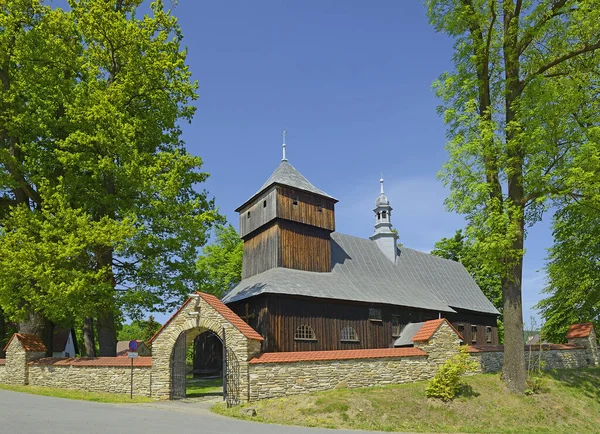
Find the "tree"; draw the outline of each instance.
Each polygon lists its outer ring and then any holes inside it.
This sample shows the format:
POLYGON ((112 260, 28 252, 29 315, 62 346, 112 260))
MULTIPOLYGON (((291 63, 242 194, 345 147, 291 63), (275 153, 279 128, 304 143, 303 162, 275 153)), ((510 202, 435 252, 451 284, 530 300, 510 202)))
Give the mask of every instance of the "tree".
POLYGON ((553 342, 564 341, 569 324, 593 321, 598 327, 600 324, 600 210, 585 203, 574 203, 557 212, 554 217, 553 228, 555 243, 550 249, 546 266, 548 282, 543 292, 550 295, 537 304, 545 321, 542 328, 544 338, 553 342))
MULTIPOLYGON (((461 263, 471 275, 484 294, 501 313, 502 311, 502 285, 501 278, 496 267, 490 267, 490 264, 480 260, 477 248, 477 242, 466 237, 460 228, 452 238, 442 238, 440 241, 436 242, 431 254, 461 263)), ((503 326, 502 316, 499 317, 499 327, 502 332, 503 326)), ((501 342, 503 337, 501 332, 500 336, 501 342)))
POLYGON ((154 317, 150 315, 147 320, 134 320, 129 324, 124 324, 118 334, 118 341, 131 340, 141 340, 144 342, 148 342, 161 327, 161 324, 156 321, 154 317))
MULTIPOLYGON (((115 318, 122 310, 133 318, 142 310, 166 310, 181 302, 197 280, 195 261, 198 250, 207 242, 207 232, 213 223, 222 221, 206 191, 198 191, 195 187, 209 176, 201 171, 202 159, 189 154, 180 138, 182 121, 190 121, 194 112, 191 102, 196 98, 196 85, 186 64, 186 51, 181 49, 182 34, 176 20, 160 1, 152 2, 150 14, 137 19, 136 10, 142 1, 69 0, 70 9, 49 8, 43 1, 9 0, 0 9, 0 53, 0 67, 3 89, 0 104, 0 228, 9 224, 13 233, 26 233, 31 222, 38 221, 49 197, 62 195, 61 210, 67 215, 85 216, 89 225, 100 223, 127 227, 130 233, 118 242, 101 238, 106 244, 97 244, 83 265, 103 276, 104 284, 111 288, 85 319, 79 316, 70 320, 86 323, 86 343, 93 339, 91 324, 95 324, 101 355, 114 355, 116 338, 115 318), (17 206, 24 217, 20 223, 10 215, 17 206)), ((19 300, 24 308, 19 313, 23 318, 51 310, 44 305, 53 303, 36 277, 27 282, 39 295, 19 300)), ((77 281, 65 281, 65 291, 77 281)), ((78 229, 85 231, 85 224, 79 221, 78 229)), ((0 233, 0 244, 9 240, 0 233)), ((83 239, 86 234, 76 234, 74 238, 83 239)), ((36 235, 37 243, 46 238, 36 235)))
POLYGON ((440 175, 452 191, 447 203, 450 209, 467 215, 470 236, 478 241, 481 260, 498 267, 502 281, 505 340, 503 377, 510 391, 524 392, 526 376, 524 358, 521 284, 526 227, 539 221, 549 204, 560 208, 567 202, 587 196, 598 189, 598 103, 598 71, 600 44, 600 11, 597 0, 541 0, 535 1, 509 0, 426 0, 431 25, 454 39, 454 72, 444 73, 434 85, 443 104, 440 110, 447 125, 449 159, 440 175))
POLYGON ((198 258, 197 265, 199 276, 198 290, 220 296, 230 289, 241 280, 242 273, 243 243, 235 229, 231 224, 224 226, 220 225, 215 227, 216 239, 216 243, 204 247, 202 255, 198 258))

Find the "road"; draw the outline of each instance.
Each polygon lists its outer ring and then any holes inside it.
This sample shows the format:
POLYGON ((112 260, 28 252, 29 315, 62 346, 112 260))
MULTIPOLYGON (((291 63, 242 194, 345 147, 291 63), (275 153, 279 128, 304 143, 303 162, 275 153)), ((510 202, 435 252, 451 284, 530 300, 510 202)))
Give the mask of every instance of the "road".
POLYGON ((293 434, 346 433, 357 433, 360 431, 347 431, 296 427, 255 423, 226 418, 212 413, 208 410, 209 404, 196 402, 191 403, 179 402, 161 402, 142 404, 108 404, 57 398, 0 390, 0 433, 13 434, 83 434, 135 433, 150 434, 158 433, 177 434, 182 433, 222 434, 229 433, 262 434, 289 433, 293 434))

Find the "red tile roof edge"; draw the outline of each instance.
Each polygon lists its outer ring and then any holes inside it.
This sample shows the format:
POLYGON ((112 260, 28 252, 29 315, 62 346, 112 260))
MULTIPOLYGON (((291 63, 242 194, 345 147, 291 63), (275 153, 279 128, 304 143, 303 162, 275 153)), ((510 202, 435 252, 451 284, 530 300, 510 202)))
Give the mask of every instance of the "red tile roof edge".
POLYGON ((412 347, 405 348, 389 348, 377 349, 355 350, 314 351, 293 352, 263 353, 249 361, 250 364, 275 363, 289 363, 307 361, 331 361, 340 360, 363 359, 393 358, 412 357, 426 357, 427 353, 420 349, 412 347))
POLYGON ((593 323, 589 322, 588 323, 574 324, 570 325, 566 337, 567 339, 582 338, 589 337, 594 327, 593 323))
POLYGON ((441 318, 439 319, 426 321, 418 332, 413 336, 412 341, 426 341, 430 339, 444 322, 446 322, 462 341, 464 340, 462 336, 450 322, 445 318, 441 318))
POLYGON ((20 333, 14 333, 11 337, 6 345, 3 350, 5 353, 12 340, 16 337, 20 341, 22 346, 26 351, 39 352, 46 352, 47 348, 41 340, 37 335, 20 333))
POLYGON ((147 342, 152 343, 154 340, 170 322, 177 316, 192 299, 191 297, 186 300, 172 316, 168 319, 152 337, 151 339, 147 342))
MULTIPOLYGON (((469 345, 466 350, 470 353, 493 352, 504 352, 504 345, 469 345)), ((542 344, 541 347, 543 351, 552 350, 564 350, 585 349, 585 347, 577 345, 569 344, 542 344)), ((526 352, 530 350, 530 348, 534 351, 539 350, 540 346, 538 343, 533 345, 525 345, 525 350, 526 352)))
POLYGON ((45 357, 28 363, 29 365, 36 366, 63 366, 86 367, 131 367, 131 360, 133 360, 133 367, 152 367, 152 357, 139 357, 135 359, 131 359, 124 357, 107 357, 85 358, 59 358, 45 357))
POLYGON ((0 365, 5 365, 6 363, 6 359, 4 358, 0 358, 0 365))
POLYGON ((200 292, 196 292, 203 300, 216 310, 245 336, 250 339, 261 341, 265 339, 257 332, 214 295, 200 292))

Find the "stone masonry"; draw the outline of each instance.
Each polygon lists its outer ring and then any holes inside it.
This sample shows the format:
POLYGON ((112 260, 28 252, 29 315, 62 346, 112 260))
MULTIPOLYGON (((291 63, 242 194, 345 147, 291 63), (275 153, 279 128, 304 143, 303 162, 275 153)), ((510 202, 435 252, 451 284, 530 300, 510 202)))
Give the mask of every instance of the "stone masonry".
POLYGON ((239 400, 243 402, 247 401, 249 396, 248 381, 248 363, 250 359, 259 354, 262 337, 215 297, 207 294, 197 293, 185 302, 182 306, 152 339, 152 396, 161 399, 169 399, 171 394, 171 357, 176 341, 182 333, 186 333, 186 341, 190 346, 199 334, 209 330, 221 337, 225 330, 226 344, 236 356, 240 374, 239 383, 239 400))
POLYGON ((588 323, 584 324, 575 324, 571 326, 567 335, 567 340, 569 344, 580 346, 586 348, 588 363, 595 365, 600 365, 600 354, 598 346, 598 338, 594 327, 592 323, 588 323))
POLYGON ((45 356, 46 349, 37 336, 15 333, 5 348, 6 358, 5 367, 4 382, 8 384, 23 385, 27 385, 29 381, 29 375, 28 362, 39 359, 45 356))

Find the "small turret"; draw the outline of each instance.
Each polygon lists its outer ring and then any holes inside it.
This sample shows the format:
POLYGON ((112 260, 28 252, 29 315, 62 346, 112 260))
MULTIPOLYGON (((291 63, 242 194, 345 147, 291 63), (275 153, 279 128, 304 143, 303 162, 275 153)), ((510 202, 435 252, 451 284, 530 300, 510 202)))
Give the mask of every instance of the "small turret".
POLYGON ((382 176, 380 180, 380 195, 378 196, 374 210, 376 221, 374 234, 369 238, 374 241, 375 241, 380 249, 391 261, 395 263, 397 252, 397 245, 398 235, 392 230, 391 217, 392 208, 387 197, 384 192, 384 180, 382 176))

